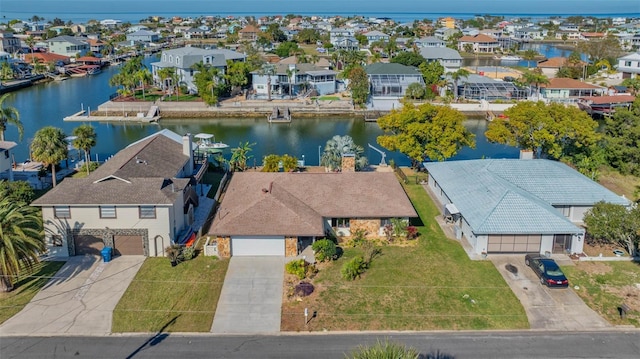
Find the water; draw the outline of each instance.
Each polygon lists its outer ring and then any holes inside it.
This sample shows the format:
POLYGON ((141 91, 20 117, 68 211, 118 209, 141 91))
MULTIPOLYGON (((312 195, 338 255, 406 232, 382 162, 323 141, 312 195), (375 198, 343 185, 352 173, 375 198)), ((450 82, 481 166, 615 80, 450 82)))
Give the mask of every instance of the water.
MULTIPOLYGON (((196 134, 202 132, 215 134, 217 140, 235 147, 241 142, 255 143, 252 153, 258 165, 265 154, 288 154, 305 160, 308 165, 318 165, 318 148, 335 135, 349 135, 363 148, 371 164, 380 163, 380 153, 368 148, 369 143, 381 149, 375 139, 382 133, 376 123, 367 123, 360 119, 347 118, 337 119, 318 118, 312 119, 294 119, 291 124, 268 124, 264 118, 256 119, 162 119, 159 124, 125 123, 106 123, 92 122, 98 135, 97 145, 91 152, 101 160, 115 153, 130 143, 164 128, 169 129, 179 134, 189 133, 196 134)), ((63 118, 85 108, 96 109, 98 105, 107 100, 116 89, 109 86, 108 79, 120 70, 116 67, 105 68, 99 75, 80 78, 74 78, 61 82, 52 82, 19 90, 7 101, 7 105, 15 107, 19 111, 24 128, 24 137, 14 151, 16 161, 21 162, 29 157, 28 145, 38 129, 49 125, 61 128, 69 135, 80 122, 64 122, 63 118)), ((469 119, 465 125, 476 135, 477 149, 464 148, 454 159, 492 158, 514 158, 518 156, 518 149, 511 147, 488 143, 484 135, 486 124, 485 120, 469 119)), ((393 159, 398 165, 410 165, 410 160, 402 154, 386 151, 388 160, 393 159)), ((16 127, 8 126, 5 138, 15 141, 18 137, 16 127)), ((146 58, 146 64, 153 62, 155 58, 146 58)))

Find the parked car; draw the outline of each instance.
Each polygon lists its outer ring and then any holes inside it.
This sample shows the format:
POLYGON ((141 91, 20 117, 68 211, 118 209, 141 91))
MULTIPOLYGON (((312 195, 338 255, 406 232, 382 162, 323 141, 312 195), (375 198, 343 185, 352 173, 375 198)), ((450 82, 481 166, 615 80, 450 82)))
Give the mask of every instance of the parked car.
POLYGON ((533 270, 540 279, 541 284, 543 284, 549 287, 568 287, 569 283, 566 277, 560 268, 553 259, 543 257, 539 254, 527 254, 525 257, 525 264, 533 269, 533 270))

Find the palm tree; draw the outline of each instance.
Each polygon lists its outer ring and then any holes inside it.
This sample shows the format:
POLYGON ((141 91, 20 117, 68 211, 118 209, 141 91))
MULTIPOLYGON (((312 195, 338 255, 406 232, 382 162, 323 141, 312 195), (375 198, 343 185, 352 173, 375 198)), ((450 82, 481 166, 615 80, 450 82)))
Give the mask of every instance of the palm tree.
POLYGON ((471 73, 467 70, 463 68, 460 68, 460 69, 452 73, 451 72, 451 77, 454 82, 454 97, 457 101, 458 97, 458 86, 459 80, 463 78, 467 78, 471 73))
POLYGON ((260 70, 258 74, 262 76, 266 75, 267 77, 267 96, 268 94, 267 100, 271 102, 271 76, 275 75, 276 73, 276 69, 274 65, 270 64, 264 64, 260 70))
POLYGON ((34 37, 31 35, 29 35, 25 40, 26 45, 30 48, 31 52, 31 56, 33 65, 35 66, 34 49, 36 41, 34 37))
POLYGON ((292 79, 295 73, 295 67, 294 69, 288 68, 286 71, 287 76, 289 84, 289 97, 292 98, 292 79))
POLYGON ((145 86, 152 81, 152 75, 150 71, 145 67, 143 67, 143 68, 137 71, 134 75, 135 79, 139 82, 139 84, 142 89, 143 101, 145 100, 145 86))
POLYGON ((230 160, 230 164, 232 165, 234 169, 238 169, 242 171, 246 170, 247 166, 247 162, 252 156, 248 153, 253 149, 251 148, 257 144, 255 143, 244 142, 246 143, 239 143, 239 147, 232 149, 232 155, 230 160))
POLYGON ((22 123, 21 123, 18 110, 14 107, 10 106, 5 106, 4 101, 11 95, 8 93, 0 96, 0 142, 5 140, 4 134, 8 123, 14 126, 18 129, 19 139, 20 141, 23 137, 24 129, 22 123))
POLYGON ((68 145, 65 139, 65 134, 61 129, 51 126, 47 126, 37 131, 32 142, 30 147, 33 159, 33 160, 41 162, 47 167, 51 164, 52 178, 52 183, 55 188, 57 181, 55 171, 56 165, 61 161, 67 158, 68 154, 68 145))
POLYGON ((525 83, 529 85, 529 86, 534 85, 536 89, 536 96, 539 97, 539 86, 542 84, 548 84, 549 80, 546 75, 543 74, 540 68, 537 68, 532 71, 527 72, 523 73, 522 77, 525 83))
POLYGON ((529 49, 523 53, 523 59, 527 61, 527 68, 530 68, 530 61, 535 59, 535 58, 538 54, 535 50, 529 49))
POLYGON ((167 84, 167 80, 171 80, 173 83, 173 79, 173 75, 175 72, 175 68, 171 67, 165 67, 167 68, 162 68, 157 71, 157 73, 160 79, 161 83, 161 87, 167 94, 169 89, 173 86, 173 84, 169 85, 167 84))
POLYGON ((363 147, 356 144, 353 140, 353 138, 347 135, 343 136, 337 135, 327 141, 323 152, 321 156, 320 165, 326 167, 329 171, 341 170, 343 154, 351 154, 355 155, 355 162, 356 170, 359 170, 368 165, 367 157, 363 156, 364 151, 363 147))
POLYGON ((0 290, 7 292, 11 291, 18 275, 23 268, 30 269, 39 262, 39 256, 46 248, 43 240, 42 219, 37 209, 21 201, 17 201, 6 192, 0 194, 0 290))
POLYGON ((96 145, 96 141, 97 135, 93 126, 88 124, 84 124, 77 127, 73 129, 73 135, 77 137, 73 141, 73 146, 79 149, 83 150, 85 159, 85 164, 87 171, 87 175, 89 175, 90 153, 91 148, 96 145))

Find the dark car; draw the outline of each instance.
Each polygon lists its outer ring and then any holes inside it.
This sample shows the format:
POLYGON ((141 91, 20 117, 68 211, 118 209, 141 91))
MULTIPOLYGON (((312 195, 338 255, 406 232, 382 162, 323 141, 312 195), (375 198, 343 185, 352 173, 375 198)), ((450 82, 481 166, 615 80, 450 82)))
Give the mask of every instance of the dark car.
POLYGON ((533 270, 540 279, 541 283, 550 287, 568 287, 569 283, 566 277, 560 268, 553 259, 547 258, 537 254, 527 254, 525 257, 525 264, 533 269, 533 270))

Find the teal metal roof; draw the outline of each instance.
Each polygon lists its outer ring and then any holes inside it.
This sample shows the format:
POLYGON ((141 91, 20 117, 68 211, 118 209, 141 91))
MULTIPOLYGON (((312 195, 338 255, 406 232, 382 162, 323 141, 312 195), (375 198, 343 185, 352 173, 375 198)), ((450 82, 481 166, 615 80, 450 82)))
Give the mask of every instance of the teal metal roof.
POLYGON ((571 205, 580 205, 589 206, 603 200, 612 203, 628 205, 630 201, 619 196, 565 165, 555 161, 543 160, 489 159, 480 160, 455 161, 424 164, 428 171, 459 210, 476 234, 522 234, 539 233, 543 234, 564 233, 577 233, 581 230, 552 206, 571 205))

